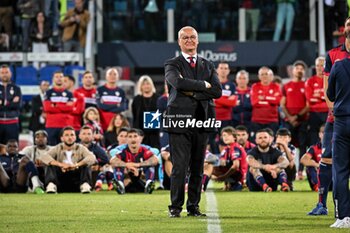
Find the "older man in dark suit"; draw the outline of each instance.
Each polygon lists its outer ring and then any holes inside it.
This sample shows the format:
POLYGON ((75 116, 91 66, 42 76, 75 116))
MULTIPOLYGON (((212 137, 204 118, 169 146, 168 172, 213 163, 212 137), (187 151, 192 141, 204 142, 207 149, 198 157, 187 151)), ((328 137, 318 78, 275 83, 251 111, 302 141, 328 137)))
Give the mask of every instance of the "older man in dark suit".
POLYGON ((181 28, 178 34, 178 41, 181 51, 181 55, 165 62, 165 76, 169 91, 169 98, 166 113, 163 115, 164 119, 164 127, 169 133, 170 154, 173 165, 171 176, 171 204, 169 207, 169 217, 179 217, 184 203, 185 193, 184 189, 186 175, 189 174, 188 185, 188 199, 186 204, 188 215, 198 217, 207 215, 200 212, 199 205, 201 194, 201 184, 203 169, 204 155, 208 139, 207 133, 220 126, 220 122, 215 120, 215 112, 212 99, 221 97, 221 86, 214 65, 206 59, 197 56, 198 34, 196 30, 189 26, 181 28))

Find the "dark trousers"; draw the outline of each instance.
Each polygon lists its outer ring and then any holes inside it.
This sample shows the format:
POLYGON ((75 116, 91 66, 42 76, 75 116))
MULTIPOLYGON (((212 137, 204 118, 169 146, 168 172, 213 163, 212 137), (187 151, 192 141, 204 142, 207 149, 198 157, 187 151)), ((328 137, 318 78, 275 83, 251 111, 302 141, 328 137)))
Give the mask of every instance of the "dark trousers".
POLYGON ((19 141, 19 125, 18 123, 15 123, 11 124, 0 124, 0 143, 6 145, 9 139, 14 139, 18 141, 19 141))
POLYGON ((171 195, 171 206, 168 208, 181 210, 184 203, 185 193, 185 180, 187 173, 189 177, 188 184, 188 198, 186 206, 188 211, 192 211, 199 207, 199 203, 201 198, 201 184, 203 172, 203 168, 205 151, 208 139, 207 133, 203 132, 199 132, 195 129, 192 131, 188 131, 185 133, 179 134, 173 133, 169 133, 169 137, 170 151, 173 167, 170 179, 171 179, 170 193, 171 195))
POLYGON ((350 121, 350 117, 337 117, 334 123, 333 144, 333 168, 332 172, 333 180, 333 192, 335 211, 335 217, 341 219, 350 216, 350 199, 349 186, 350 164, 350 127, 349 129, 350 121))
POLYGON ((79 167, 79 169, 73 171, 63 172, 62 172, 61 168, 60 168, 56 166, 48 166, 46 170, 46 174, 45 181, 46 185, 51 182, 55 184, 57 187, 57 191, 60 192, 80 192, 80 185, 86 182, 90 184, 91 186, 91 171, 90 167, 86 166, 79 167))
POLYGON ((322 145, 322 149, 323 153, 322 154, 322 158, 332 158, 332 147, 333 141, 332 143, 333 133, 334 123, 328 122, 326 122, 324 135, 323 138, 322 145))
POLYGON ((48 145, 55 146, 59 143, 61 142, 60 139, 60 135, 62 128, 46 128, 46 130, 48 134, 48 145))
POLYGON ((309 139, 310 137, 309 145, 313 145, 317 143, 319 141, 319 137, 318 134, 320 126, 325 123, 327 118, 328 112, 310 112, 309 117, 308 123, 309 125, 309 139))

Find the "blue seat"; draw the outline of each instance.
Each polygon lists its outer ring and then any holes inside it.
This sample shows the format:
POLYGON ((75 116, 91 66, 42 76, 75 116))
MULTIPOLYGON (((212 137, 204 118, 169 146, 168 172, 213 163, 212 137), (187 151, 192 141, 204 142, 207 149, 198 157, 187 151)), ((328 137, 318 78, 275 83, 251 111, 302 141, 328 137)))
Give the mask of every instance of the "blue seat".
POLYGON ((17 85, 21 87, 22 95, 24 101, 30 101, 32 98, 32 96, 37 94, 39 89, 38 71, 32 66, 29 66, 25 67, 16 67, 15 72, 15 80, 14 80, 17 85))
POLYGON ((39 80, 42 81, 44 80, 49 82, 50 84, 52 83, 52 79, 54 72, 59 71, 63 70, 62 69, 60 66, 56 66, 50 65, 52 66, 46 66, 40 69, 39 72, 39 80))

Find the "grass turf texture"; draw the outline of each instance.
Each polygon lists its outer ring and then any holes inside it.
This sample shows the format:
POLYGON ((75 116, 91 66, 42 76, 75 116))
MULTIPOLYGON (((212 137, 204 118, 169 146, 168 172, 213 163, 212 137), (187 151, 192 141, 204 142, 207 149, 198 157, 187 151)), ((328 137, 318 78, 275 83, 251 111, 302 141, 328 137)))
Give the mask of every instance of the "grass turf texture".
MULTIPOLYGON (((187 217, 184 211, 180 219, 170 219, 167 215, 167 206, 169 202, 169 191, 154 191, 152 195, 146 194, 133 194, 119 195, 114 191, 103 191, 98 193, 94 192, 88 195, 67 193, 54 195, 14 194, 0 194, 0 232, 149 232, 176 232, 185 233, 193 232, 198 233, 207 231, 207 218, 201 218, 187 217)), ((317 193, 311 192, 306 181, 297 181, 294 188, 299 191, 286 193, 278 192, 271 193, 253 192, 227 192, 221 191, 222 184, 215 183, 213 189, 217 200, 218 210, 222 232, 327 232, 349 232, 350 230, 338 229, 332 229, 328 226, 334 222, 333 213, 333 206, 330 192, 328 204, 329 215, 320 217, 306 216, 307 212, 315 206, 317 198, 317 193)), ((206 197, 202 194, 201 209, 206 213, 206 197)))

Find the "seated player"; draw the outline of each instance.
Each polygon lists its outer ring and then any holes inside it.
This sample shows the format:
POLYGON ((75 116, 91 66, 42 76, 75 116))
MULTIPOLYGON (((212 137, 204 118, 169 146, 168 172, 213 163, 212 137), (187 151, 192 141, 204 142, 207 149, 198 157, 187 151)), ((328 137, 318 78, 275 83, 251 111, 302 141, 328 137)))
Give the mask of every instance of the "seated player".
POLYGON ((287 183, 287 176, 284 170, 289 164, 288 160, 281 151, 271 146, 271 137, 269 134, 269 130, 265 129, 262 129, 257 131, 255 135, 256 139, 256 147, 250 150, 247 157, 249 167, 247 175, 247 179, 248 187, 250 191, 262 191, 267 192, 276 191, 279 183, 281 186, 281 191, 289 191, 289 186, 287 183))
POLYGON ((204 166, 204 172, 202 184, 203 185, 202 189, 205 191, 208 183, 211 178, 216 181, 225 181, 225 190, 238 191, 242 190, 245 174, 247 170, 246 157, 246 153, 242 146, 236 143, 236 132, 234 128, 229 126, 223 128, 221 132, 221 136, 223 141, 227 146, 222 150, 218 165, 216 167, 211 163, 206 162, 204 166))
POLYGON ((127 136, 127 145, 124 149, 120 150, 116 150, 116 155, 109 161, 112 167, 116 168, 116 186, 118 194, 123 194, 126 192, 143 192, 151 194, 154 189, 154 177, 155 167, 158 163, 157 157, 148 149, 144 146, 141 145, 142 138, 138 129, 129 129, 127 136), (146 181, 142 180, 145 176, 146 181))
POLYGON ((293 181, 295 180, 296 176, 296 168, 295 164, 294 159, 296 155, 296 150, 295 146, 290 143, 292 138, 291 137, 291 132, 286 128, 280 128, 276 133, 276 139, 275 144, 276 148, 280 150, 283 154, 288 159, 289 163, 288 167, 285 170, 285 171, 287 175, 287 182, 289 186, 291 191, 293 191, 293 181))
POLYGON ((319 169, 322 152, 322 143, 325 125, 321 125, 319 132, 319 135, 320 141, 314 145, 312 145, 302 157, 300 161, 306 168, 307 178, 310 186, 312 190, 318 192, 318 171, 319 169))
POLYGON ((23 193, 27 192, 28 188, 27 184, 29 178, 32 184, 32 190, 37 194, 43 194, 42 184, 39 179, 38 175, 39 175, 38 171, 33 162, 26 156, 18 153, 18 143, 15 139, 10 139, 7 143, 5 151, 4 145, 0 145, 0 192, 11 193, 23 193))

